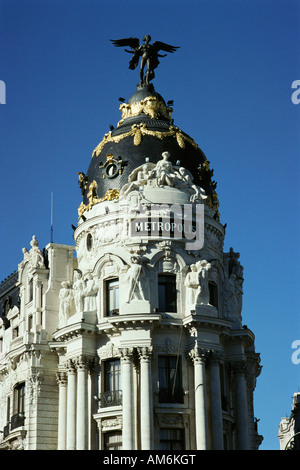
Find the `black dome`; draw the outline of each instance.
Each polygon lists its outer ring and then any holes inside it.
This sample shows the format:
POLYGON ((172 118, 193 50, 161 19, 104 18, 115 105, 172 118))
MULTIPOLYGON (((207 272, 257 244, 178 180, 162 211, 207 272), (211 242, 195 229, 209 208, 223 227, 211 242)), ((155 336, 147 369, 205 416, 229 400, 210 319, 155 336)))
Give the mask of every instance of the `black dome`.
POLYGON ((85 180, 86 184, 83 192, 83 204, 87 206, 89 186, 92 182, 96 182, 95 197, 99 199, 105 198, 113 190, 120 191, 123 186, 128 183, 128 177, 134 169, 148 161, 154 164, 161 160, 163 152, 168 151, 170 155, 169 159, 173 165, 183 166, 193 174, 195 184, 200 185, 208 194, 212 194, 211 181, 209 177, 206 183, 199 173, 199 166, 207 161, 205 155, 192 138, 175 126, 171 117, 172 109, 167 106, 161 95, 155 92, 153 85, 138 86, 136 91, 126 103, 121 104, 120 109, 124 115, 118 124, 117 128, 105 135, 103 139, 93 152, 93 156, 85 180))

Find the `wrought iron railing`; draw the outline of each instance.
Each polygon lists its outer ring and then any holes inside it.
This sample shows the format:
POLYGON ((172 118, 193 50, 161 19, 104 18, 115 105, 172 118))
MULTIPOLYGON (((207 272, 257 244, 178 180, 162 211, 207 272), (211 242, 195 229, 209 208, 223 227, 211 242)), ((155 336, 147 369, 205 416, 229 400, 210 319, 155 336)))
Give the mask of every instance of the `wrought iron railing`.
POLYGON ((118 406, 122 404, 122 391, 118 390, 114 391, 109 391, 101 393, 100 398, 100 407, 118 406))
POLYGON ((184 390, 181 388, 159 388, 159 402, 162 403, 176 403, 180 404, 184 402, 184 390))
POLYGON ((10 427, 12 431, 14 429, 20 427, 24 425, 25 419, 24 413, 18 413, 12 416, 11 415, 10 427))
POLYGON ((4 426, 3 431, 3 437, 4 439, 9 435, 10 431, 11 431, 19 427, 25 426, 24 425, 25 421, 25 417, 24 413, 18 413, 10 417, 10 422, 9 422, 4 426))

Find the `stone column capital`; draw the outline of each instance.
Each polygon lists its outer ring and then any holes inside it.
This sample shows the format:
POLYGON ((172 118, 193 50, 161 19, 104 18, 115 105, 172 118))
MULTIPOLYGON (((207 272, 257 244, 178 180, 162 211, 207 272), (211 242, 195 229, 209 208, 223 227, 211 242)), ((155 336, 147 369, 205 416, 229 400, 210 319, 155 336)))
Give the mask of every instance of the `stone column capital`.
POLYGON ((151 360, 152 352, 152 347, 137 347, 137 351, 139 356, 140 361, 143 362, 141 361, 147 362, 151 360))
POLYGON ((130 348, 127 347, 123 348, 119 348, 119 352, 121 357, 122 362, 125 363, 129 363, 132 361, 134 353, 134 348, 132 347, 130 348))
POLYGON ((222 351, 214 350, 213 349, 209 351, 208 358, 210 364, 213 365, 218 365, 223 359, 223 354, 220 352, 222 351))
POLYGON ((76 360, 72 359, 68 359, 65 363, 65 367, 67 374, 71 374, 76 372, 76 360))
POLYGON ((67 375, 65 371, 60 371, 56 372, 56 379, 59 386, 66 386, 67 384, 67 375))
POLYGON ((88 358, 86 356, 80 355, 75 360, 75 366, 77 370, 85 370, 87 368, 88 362, 88 358))
POLYGON ((207 349, 203 348, 199 348, 197 345, 189 352, 189 356, 191 360, 192 360, 194 364, 205 364, 208 358, 208 353, 207 349))
POLYGON ((247 365, 245 360, 238 360, 240 361, 235 361, 230 363, 231 370, 233 371, 235 375, 242 375, 246 376, 247 372, 247 365))

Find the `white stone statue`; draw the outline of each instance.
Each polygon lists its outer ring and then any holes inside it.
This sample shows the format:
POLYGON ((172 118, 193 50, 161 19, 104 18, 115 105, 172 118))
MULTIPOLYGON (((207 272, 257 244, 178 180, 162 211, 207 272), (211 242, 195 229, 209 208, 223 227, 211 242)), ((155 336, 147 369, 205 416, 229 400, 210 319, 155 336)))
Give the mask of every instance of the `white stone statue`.
POLYGON ((120 192, 120 196, 125 196, 132 191, 137 190, 142 186, 146 185, 149 180, 153 177, 153 170, 155 165, 150 163, 146 163, 136 168, 129 176, 128 179, 128 184, 124 185, 120 192))
POLYGON ((187 287, 186 294, 186 299, 187 311, 190 312, 191 310, 195 310, 196 300, 200 292, 199 277, 198 269, 197 268, 196 264, 192 264, 190 267, 191 271, 187 274, 185 281, 185 286, 187 287))
POLYGON ((235 313, 237 309, 237 302, 235 290, 235 284, 236 276, 235 274, 231 274, 229 278, 228 278, 224 281, 223 292, 223 314, 228 317, 229 316, 233 316, 235 313))
POLYGON ((85 282, 85 287, 83 292, 84 298, 84 311, 96 311, 97 309, 97 299, 98 287, 91 273, 88 273, 85 282))
POLYGON ((75 311, 78 312, 82 312, 83 310, 83 293, 85 286, 85 284, 82 278, 82 274, 79 270, 75 270, 74 273, 73 287, 74 293, 75 311))
POLYGON ((185 192, 190 196, 190 201, 194 202, 198 200, 203 200, 207 198, 203 189, 194 184, 192 175, 188 170, 183 167, 173 166, 169 159, 170 155, 169 152, 162 152, 162 159, 155 164, 148 162, 138 167, 132 171, 128 178, 128 183, 124 185, 120 192, 120 196, 126 196, 131 192, 145 186, 158 187, 172 187, 185 192))
POLYGON ((140 277, 144 272, 138 256, 131 256, 131 265, 127 273, 127 280, 128 290, 127 303, 128 303, 135 299, 138 300, 145 300, 143 290, 140 279, 140 277))
POLYGON ((208 278, 209 272, 211 268, 211 264, 205 260, 201 260, 194 264, 191 265, 191 270, 186 277, 185 284, 187 288, 187 298, 186 303, 188 312, 191 310, 195 310, 197 305, 209 305, 210 296, 209 291, 208 282, 208 278))
POLYGON ((61 288, 59 294, 59 318, 58 327, 60 328, 64 327, 67 323, 68 318, 73 315, 74 311, 74 304, 73 291, 69 283, 65 281, 61 283, 61 288))
POLYGON ((170 156, 169 152, 163 152, 162 155, 162 160, 158 161, 154 169, 158 186, 174 186, 174 184, 176 177, 175 172, 173 169, 171 162, 167 161, 170 156))
POLYGON ((29 263, 29 269, 31 272, 37 268, 45 268, 44 259, 43 255, 38 245, 38 242, 35 235, 34 235, 30 243, 31 247, 32 248, 28 251, 27 247, 22 249, 23 255, 23 260, 18 266, 19 271, 24 267, 27 262, 29 263))
POLYGON ((44 259, 41 251, 39 247, 38 246, 38 242, 35 235, 34 235, 30 244, 32 248, 31 248, 29 253, 30 255, 30 262, 32 267, 35 268, 43 268, 45 267, 44 263, 44 259))
POLYGON ((209 293, 208 280, 209 272, 211 268, 211 264, 207 261, 205 260, 201 260, 196 263, 199 272, 199 276, 200 292, 197 299, 197 304, 200 305, 209 305, 210 296, 209 293))
POLYGON ((243 280, 237 277, 235 274, 231 274, 224 282, 223 289, 223 312, 224 316, 235 321, 237 318, 240 323, 241 321, 242 300, 243 288, 242 289, 243 280))

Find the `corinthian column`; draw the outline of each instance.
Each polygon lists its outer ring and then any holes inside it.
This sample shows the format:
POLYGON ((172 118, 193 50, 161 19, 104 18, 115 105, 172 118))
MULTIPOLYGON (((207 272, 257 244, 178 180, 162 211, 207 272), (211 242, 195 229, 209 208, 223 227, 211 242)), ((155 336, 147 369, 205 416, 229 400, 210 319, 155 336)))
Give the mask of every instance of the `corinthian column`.
POLYGON ((88 433, 87 414, 87 362, 85 357, 81 356, 76 359, 77 375, 77 415, 76 438, 76 450, 87 450, 87 437, 88 433))
POLYGON ((144 348, 138 348, 138 350, 140 361, 140 407, 141 411, 140 415, 141 419, 141 446, 142 450, 152 450, 153 434, 153 419, 152 396, 151 364, 151 349, 146 347, 144 348))
POLYGON ((67 450, 76 450, 76 373, 73 361, 69 360, 66 365, 67 371, 67 380, 68 384, 67 399, 67 450))
POLYGON ((219 366, 220 356, 218 352, 212 352, 210 359, 210 363, 209 367, 210 371, 211 412, 212 439, 213 445, 213 450, 223 450, 223 424, 222 413, 221 394, 221 390, 220 375, 219 366))
POLYGON ((132 402, 133 394, 132 367, 132 349, 126 348, 120 349, 121 355, 121 369, 122 391, 123 401, 122 399, 123 409, 123 427, 122 438, 123 450, 134 450, 134 446, 133 413, 133 406, 132 402))
POLYGON ((59 405, 58 428, 58 450, 66 450, 66 428, 67 406, 67 376, 65 372, 57 372, 56 376, 59 389, 59 405))
POLYGON ((200 349, 196 346, 189 354, 193 362, 194 366, 195 408, 196 439, 196 450, 207 450, 207 425, 206 402, 206 391, 205 370, 206 350, 200 349))

